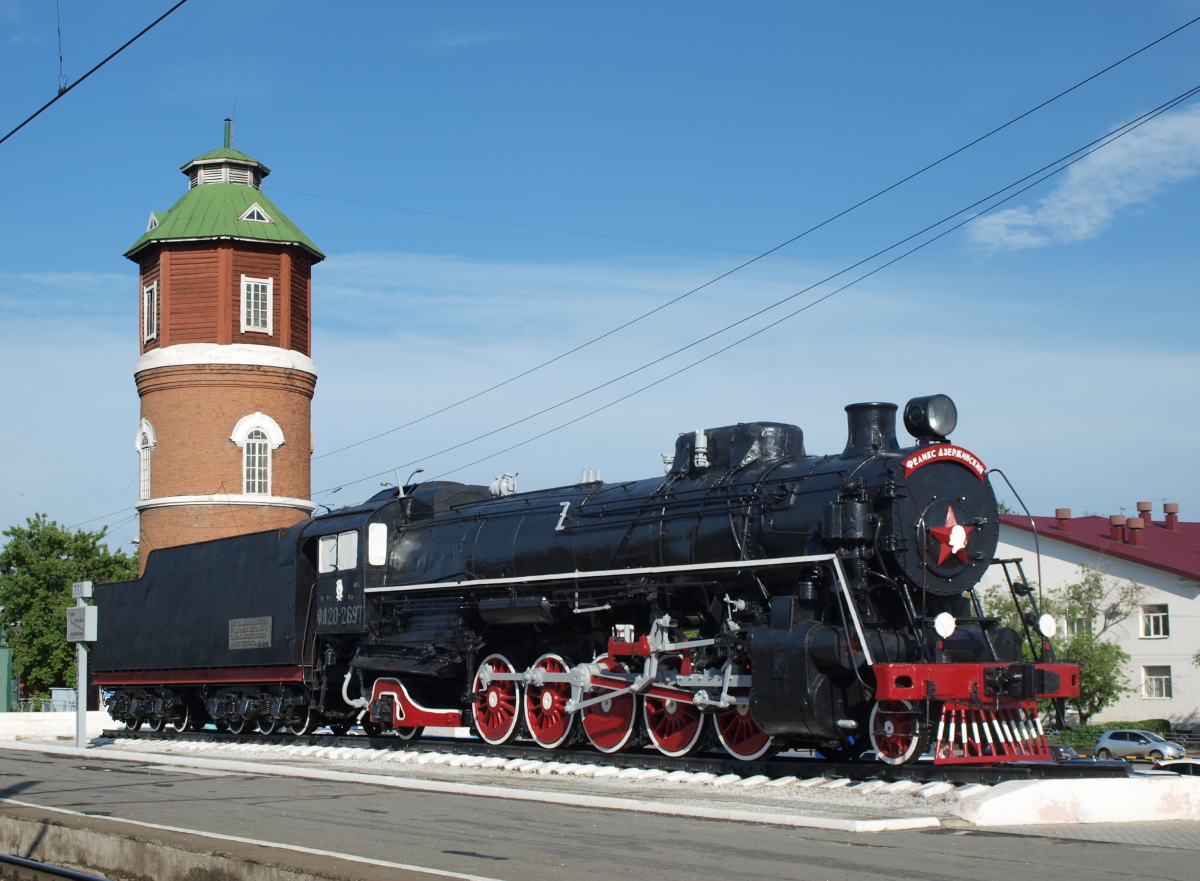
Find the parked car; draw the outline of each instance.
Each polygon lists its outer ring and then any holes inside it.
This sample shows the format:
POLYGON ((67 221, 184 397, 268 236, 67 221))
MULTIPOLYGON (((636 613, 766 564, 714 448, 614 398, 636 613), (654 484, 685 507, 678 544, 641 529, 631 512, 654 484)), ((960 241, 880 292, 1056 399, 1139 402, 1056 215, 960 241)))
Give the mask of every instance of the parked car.
POLYGON ((1107 759, 1115 756, 1149 758, 1154 760, 1183 758, 1186 754, 1185 747, 1167 740, 1152 732, 1141 730, 1111 730, 1103 733, 1095 745, 1094 753, 1097 758, 1107 759))
POLYGON ((1159 770, 1170 771, 1182 775, 1193 776, 1200 777, 1200 760, 1194 759, 1180 759, 1178 760, 1166 760, 1154 763, 1153 770, 1159 770))

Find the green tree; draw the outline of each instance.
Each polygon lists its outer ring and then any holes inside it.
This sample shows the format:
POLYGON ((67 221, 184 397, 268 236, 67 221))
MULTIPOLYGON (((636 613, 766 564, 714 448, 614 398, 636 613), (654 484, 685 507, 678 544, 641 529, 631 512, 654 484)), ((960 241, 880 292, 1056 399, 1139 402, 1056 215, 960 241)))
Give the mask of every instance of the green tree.
MULTIPOLYGON (((1131 690, 1122 668, 1131 659, 1125 651, 1104 637, 1112 628, 1129 618, 1138 607, 1145 594, 1145 586, 1133 581, 1113 578, 1095 569, 1081 565, 1078 582, 1062 588, 1043 590, 1041 611, 1066 620, 1067 630, 1058 641, 1057 653, 1060 660, 1080 665, 1080 697, 1068 700, 1068 704, 1078 712, 1082 724, 1131 690)), ((994 585, 980 592, 981 601, 987 614, 999 618, 1001 625, 1020 630, 1020 624, 1007 586, 994 585)), ((1022 643, 1025 660, 1034 660, 1027 645, 1022 643)))
POLYGON ((4 627, 13 650, 13 670, 31 691, 43 691, 51 686, 75 686, 75 652, 66 641, 66 609, 74 604, 71 583, 90 580, 98 584, 137 578, 137 560, 120 550, 113 552, 102 541, 108 527, 96 532, 66 529, 40 513, 26 519, 26 526, 15 526, 2 533, 8 540, 0 554, 0 626, 4 627))

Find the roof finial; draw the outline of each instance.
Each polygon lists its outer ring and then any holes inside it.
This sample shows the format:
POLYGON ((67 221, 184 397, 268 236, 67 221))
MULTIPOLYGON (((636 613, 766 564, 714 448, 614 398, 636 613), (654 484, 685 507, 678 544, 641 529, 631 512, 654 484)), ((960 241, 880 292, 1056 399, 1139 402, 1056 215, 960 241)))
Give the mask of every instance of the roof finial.
POLYGON ((224 148, 229 150, 232 146, 232 137, 231 126, 232 120, 228 117, 224 119, 225 126, 224 127, 224 148))

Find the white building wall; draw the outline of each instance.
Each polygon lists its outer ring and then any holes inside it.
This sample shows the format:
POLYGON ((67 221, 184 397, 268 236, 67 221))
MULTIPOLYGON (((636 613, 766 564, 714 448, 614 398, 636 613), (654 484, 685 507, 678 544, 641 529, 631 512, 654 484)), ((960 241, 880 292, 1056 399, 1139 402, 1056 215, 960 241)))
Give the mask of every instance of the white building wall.
MULTIPOLYGON (((1080 581, 1082 565, 1114 578, 1134 581, 1147 587, 1141 605, 1168 605, 1170 636, 1162 638, 1143 638, 1140 610, 1107 631, 1105 637, 1120 645, 1132 657, 1124 672, 1134 690, 1089 721, 1133 721, 1154 718, 1171 719, 1173 727, 1200 731, 1200 670, 1191 661, 1200 649, 1200 582, 1180 577, 1156 568, 1116 558, 1039 533, 1041 556, 1041 583, 1045 589, 1060 588, 1080 581), (1150 666, 1171 668, 1172 698, 1145 697, 1143 669, 1150 666)), ((1022 558, 1026 576, 1033 582, 1040 580, 1032 533, 1002 524, 996 558, 1022 558)), ((1007 584, 999 566, 990 568, 980 586, 1007 584)))

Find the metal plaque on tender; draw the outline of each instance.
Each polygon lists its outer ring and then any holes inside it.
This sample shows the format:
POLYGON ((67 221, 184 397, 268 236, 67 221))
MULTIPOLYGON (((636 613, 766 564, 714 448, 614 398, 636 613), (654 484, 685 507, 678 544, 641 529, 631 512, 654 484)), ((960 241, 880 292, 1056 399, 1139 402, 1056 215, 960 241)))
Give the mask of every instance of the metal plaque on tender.
POLYGON ((85 642, 94 642, 97 638, 97 608, 93 606, 67 608, 67 641, 72 643, 85 642))
POLYGON ((228 646, 229 650, 246 649, 271 648, 272 616, 235 619, 229 619, 228 646))

